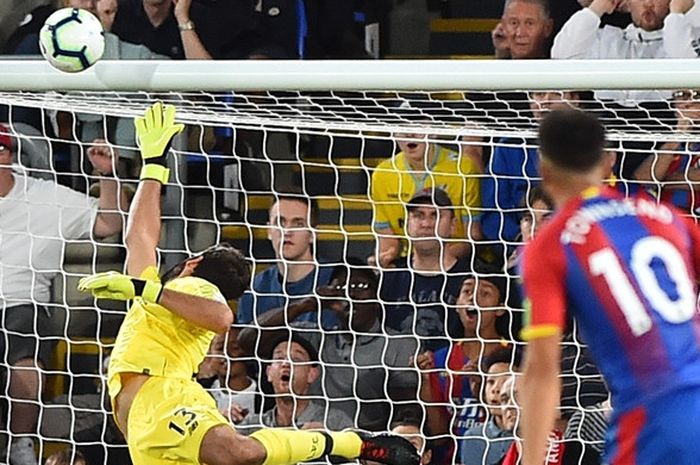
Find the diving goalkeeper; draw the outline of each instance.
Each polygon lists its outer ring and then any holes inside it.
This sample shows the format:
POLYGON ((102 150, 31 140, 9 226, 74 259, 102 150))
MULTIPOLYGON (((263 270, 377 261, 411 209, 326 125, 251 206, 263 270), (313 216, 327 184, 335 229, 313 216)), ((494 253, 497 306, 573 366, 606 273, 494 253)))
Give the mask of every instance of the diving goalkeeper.
POLYGON ((350 431, 340 432, 301 431, 282 429, 263 429, 247 437, 240 435, 218 411, 214 400, 193 378, 215 334, 228 330, 234 316, 226 301, 239 298, 250 282, 250 271, 243 256, 235 249, 224 244, 213 246, 197 256, 185 260, 159 278, 156 247, 161 233, 160 201, 162 185, 169 179, 166 157, 173 137, 183 129, 183 125, 175 123, 175 108, 158 102, 146 111, 144 117, 136 119, 135 124, 143 161, 140 181, 129 216, 126 235, 127 257, 127 274, 112 272, 100 273, 81 279, 79 289, 101 299, 134 300, 119 331, 111 359, 108 375, 108 386, 116 422, 127 440, 134 465, 183 464, 233 465, 286 465, 332 456, 348 459, 365 459, 395 465, 418 465, 419 459, 413 446, 401 437, 383 435, 371 437, 350 431))

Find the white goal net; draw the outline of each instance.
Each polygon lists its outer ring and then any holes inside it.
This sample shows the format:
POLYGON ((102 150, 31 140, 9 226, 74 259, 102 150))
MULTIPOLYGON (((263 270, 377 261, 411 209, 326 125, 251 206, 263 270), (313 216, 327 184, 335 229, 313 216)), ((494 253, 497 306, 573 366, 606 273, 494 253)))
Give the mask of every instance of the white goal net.
MULTIPOLYGON (((538 187, 536 128, 543 111, 573 106, 598 115, 609 131, 611 162, 610 185, 630 195, 642 189, 696 216, 700 175, 700 97, 697 71, 685 62, 671 66, 666 80, 634 61, 640 83, 585 64, 575 68, 539 63, 517 78, 526 65, 418 63, 394 69, 380 65, 291 65, 292 73, 272 63, 213 68, 214 64, 184 63, 182 75, 158 76, 158 65, 126 63, 119 78, 121 63, 102 63, 83 77, 59 75, 29 63, 10 63, 0 89, 0 143, 13 157, 0 150, 0 280, 2 355, 0 429, 4 464, 25 445, 41 459, 68 447, 84 454, 91 465, 129 463, 127 448, 111 416, 104 378, 109 355, 127 307, 113 302, 97 301, 76 292, 77 279, 93 272, 123 269, 125 254, 120 225, 137 182, 139 159, 131 121, 156 100, 173 104, 187 129, 173 144, 172 176, 163 196, 162 270, 220 240, 232 243, 250 258, 256 277, 238 306, 237 325, 215 344, 197 379, 211 391, 219 407, 243 433, 264 425, 389 430, 426 437, 435 463, 488 464, 504 456, 518 434, 511 379, 519 373, 521 312, 516 268, 519 248, 546 219, 552 207, 538 187), (110 217, 113 230, 97 229, 89 196, 98 197, 100 211, 110 217), (108 167, 95 162, 94 144, 120 156, 108 167), (645 91, 652 101, 638 101, 626 90, 645 91), (282 344, 296 341, 302 355, 282 344)), ((599 463, 607 411, 605 387, 573 328, 562 343, 564 387, 559 427, 549 455, 566 452, 580 463, 599 463)))

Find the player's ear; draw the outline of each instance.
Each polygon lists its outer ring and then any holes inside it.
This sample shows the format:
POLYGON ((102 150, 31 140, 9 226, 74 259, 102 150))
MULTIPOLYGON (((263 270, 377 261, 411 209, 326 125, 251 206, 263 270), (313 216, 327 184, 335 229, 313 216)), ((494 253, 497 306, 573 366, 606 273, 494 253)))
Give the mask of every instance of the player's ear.
POLYGON ((320 374, 320 370, 317 365, 314 365, 309 371, 307 377, 307 382, 308 384, 312 384, 319 378, 320 374))
POLYGON ((421 464, 423 465, 427 465, 431 463, 432 459, 432 450, 426 450, 423 454, 421 458, 421 464))
POLYGON ((179 274, 182 276, 191 276, 197 267, 202 261, 204 257, 202 255, 186 260, 184 264, 182 272, 179 274))
POLYGON ((266 375, 267 381, 271 383, 272 381, 270 374, 271 366, 273 365, 268 364, 266 368, 266 375))

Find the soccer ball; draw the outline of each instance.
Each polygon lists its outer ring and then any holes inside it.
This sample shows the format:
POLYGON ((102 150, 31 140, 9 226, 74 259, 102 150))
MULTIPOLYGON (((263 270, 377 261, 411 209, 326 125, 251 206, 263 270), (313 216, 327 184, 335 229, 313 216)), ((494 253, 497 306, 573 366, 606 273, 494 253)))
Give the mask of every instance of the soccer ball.
POLYGON ((48 17, 39 34, 40 47, 42 54, 51 65, 61 71, 68 72, 78 72, 87 69, 100 59, 104 51, 104 38, 102 25, 97 17, 85 10, 74 8, 64 8, 56 11, 48 17))

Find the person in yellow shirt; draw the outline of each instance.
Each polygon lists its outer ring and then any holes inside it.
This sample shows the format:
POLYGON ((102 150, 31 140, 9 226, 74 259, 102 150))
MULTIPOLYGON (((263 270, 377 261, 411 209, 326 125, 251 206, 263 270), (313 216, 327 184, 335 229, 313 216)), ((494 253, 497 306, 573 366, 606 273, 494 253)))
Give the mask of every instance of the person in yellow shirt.
POLYGON ((477 209, 480 207, 480 197, 479 168, 471 158, 462 156, 436 144, 427 141, 424 136, 416 134, 397 134, 397 143, 401 151, 391 158, 380 163, 372 174, 370 195, 374 208, 374 229, 379 238, 375 262, 381 266, 388 266, 398 257, 408 255, 405 227, 406 205, 417 192, 429 188, 440 188, 446 192, 455 208, 454 215, 456 222, 453 238, 466 240, 453 242, 449 245, 451 254, 458 258, 466 256, 473 250, 467 240, 477 240, 481 238, 477 209))
POLYGON ((226 301, 239 298, 250 282, 250 268, 240 251, 225 244, 216 245, 193 257, 185 260, 159 277, 157 266, 157 246, 161 231, 160 199, 162 186, 169 179, 166 158, 172 138, 184 128, 175 122, 175 108, 158 102, 134 122, 143 160, 141 179, 130 211, 126 237, 127 254, 126 273, 107 272, 85 277, 79 282, 79 289, 101 298, 133 301, 117 336, 108 371, 108 386, 116 423, 126 438, 133 465, 197 464, 220 465, 287 465, 332 456, 348 459, 369 459, 392 465, 418 465, 419 459, 413 447, 401 437, 386 435, 370 436, 350 431, 338 432, 262 429, 248 437, 238 434, 228 420, 218 412, 214 399, 193 378, 215 334, 228 331, 234 316, 226 301))

